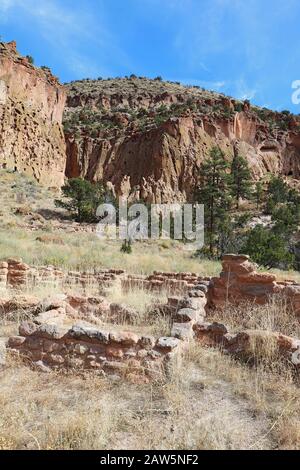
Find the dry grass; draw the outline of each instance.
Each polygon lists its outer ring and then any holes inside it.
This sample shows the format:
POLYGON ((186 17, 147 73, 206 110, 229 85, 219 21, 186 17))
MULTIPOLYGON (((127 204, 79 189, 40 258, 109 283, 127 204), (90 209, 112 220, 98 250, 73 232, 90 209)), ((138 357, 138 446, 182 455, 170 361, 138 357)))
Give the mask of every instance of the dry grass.
POLYGON ((185 250, 183 243, 167 240, 163 240, 156 242, 138 242, 134 244, 132 256, 119 252, 123 241, 101 240, 94 234, 87 232, 70 232, 71 227, 69 222, 61 220, 62 210, 55 208, 54 201, 55 196, 45 189, 39 186, 34 180, 19 174, 0 170, 0 201, 1 205, 0 216, 0 245, 1 259, 12 257, 22 257, 26 263, 34 265, 52 265, 67 269, 90 270, 102 268, 122 268, 131 273, 149 274, 155 270, 168 271, 190 271, 205 275, 212 275, 220 272, 220 264, 209 261, 198 261, 192 257, 193 253, 185 250), (15 213, 18 207, 26 207, 36 214, 47 211, 52 215, 49 220, 43 219, 41 226, 37 223, 33 230, 25 215, 15 213))
POLYGON ((96 235, 85 233, 68 234, 63 232, 59 233, 60 245, 55 238, 48 237, 48 244, 42 243, 35 239, 43 237, 43 232, 38 231, 33 233, 13 228, 9 230, 0 231, 0 241, 1 259, 12 257, 21 257, 27 263, 33 265, 52 265, 71 270, 90 270, 104 268, 121 268, 130 273, 139 274, 150 274, 155 270, 162 271, 185 272, 196 272, 203 276, 216 275, 220 270, 220 263, 206 260, 197 260, 192 257, 192 253, 186 251, 180 242, 170 242, 167 246, 165 242, 136 242, 133 247, 133 254, 129 255, 120 252, 122 241, 107 241, 99 240, 96 235))
POLYGON ((300 427, 299 423, 300 415, 300 391, 298 386, 294 383, 292 371, 287 368, 285 370, 281 369, 279 373, 272 370, 262 362, 251 368, 247 365, 240 364, 230 357, 217 350, 207 350, 196 346, 189 349, 187 361, 196 365, 208 373, 210 377, 218 378, 221 386, 223 381, 229 385, 234 395, 246 401, 248 409, 253 415, 263 417, 268 422, 266 432, 253 442, 249 442, 247 448, 253 449, 260 446, 266 440, 267 447, 287 449, 300 449, 299 435, 300 427))
POLYGON ((271 374, 263 368, 251 369, 234 361, 217 350, 202 349, 199 345, 191 344, 179 368, 174 371, 170 382, 150 385, 138 385, 128 382, 107 380, 91 374, 80 376, 51 373, 46 375, 29 369, 11 358, 8 367, 0 378, 0 448, 5 449, 180 449, 252 449, 299 448, 299 403, 300 393, 288 376, 284 378, 271 374))
POLYGON ((237 332, 246 329, 255 329, 279 332, 294 337, 300 338, 300 323, 299 318, 288 308, 287 299, 283 296, 275 295, 270 298, 268 305, 258 305, 250 303, 238 306, 231 305, 223 310, 212 312, 209 315, 209 320, 223 322, 233 331, 237 332))
POLYGON ((163 315, 161 311, 157 309, 161 305, 167 304, 168 291, 157 293, 138 288, 134 288, 127 290, 122 290, 120 284, 116 283, 106 291, 107 300, 111 303, 116 303, 133 310, 135 315, 129 320, 126 318, 118 318, 118 325, 121 327, 126 328, 134 326, 137 332, 151 334, 155 336, 169 336, 171 329, 171 319, 169 315, 163 315))
POLYGON ((112 303, 117 303, 125 305, 135 310, 140 313, 141 317, 147 313, 149 309, 154 305, 158 303, 167 303, 167 298, 169 293, 167 291, 158 293, 139 288, 133 288, 126 290, 122 289, 118 283, 114 283, 110 288, 108 288, 106 293, 108 300, 112 303))

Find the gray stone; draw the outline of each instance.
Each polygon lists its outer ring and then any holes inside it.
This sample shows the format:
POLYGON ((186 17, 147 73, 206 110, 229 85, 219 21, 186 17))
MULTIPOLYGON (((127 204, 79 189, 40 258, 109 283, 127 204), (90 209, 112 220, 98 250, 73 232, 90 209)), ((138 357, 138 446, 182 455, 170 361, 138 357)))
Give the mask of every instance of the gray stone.
POLYGON ((52 324, 42 324, 38 329, 36 332, 40 337, 48 339, 54 339, 58 340, 63 338, 66 334, 68 330, 65 328, 52 324))
POLYGON ((126 346, 133 346, 137 344, 140 338, 135 334, 131 332, 122 331, 120 332, 111 332, 109 335, 109 340, 112 342, 126 346))
POLYGON ((162 355, 161 353, 155 350, 151 350, 149 351, 148 352, 148 357, 149 357, 154 360, 159 359, 162 355))
POLYGON ((99 343, 108 344, 109 342, 109 333, 104 331, 92 328, 90 328, 74 325, 70 331, 69 329, 68 336, 78 339, 93 340, 101 342, 99 343))
POLYGON ((131 359, 132 358, 136 357, 137 353, 134 351, 127 351, 126 353, 125 351, 124 357, 127 358, 131 359))
POLYGON ((178 323, 181 323, 193 321, 197 321, 199 316, 198 311, 190 308, 184 308, 179 310, 178 310, 175 315, 175 318, 178 323))
POLYGON ((87 352, 89 351, 89 347, 87 345, 81 344, 80 345, 79 343, 75 345, 74 350, 77 354, 82 355, 83 355, 87 352))
POLYGON ((206 306, 207 301, 206 297, 198 298, 187 297, 183 299, 182 299, 178 306, 181 308, 188 308, 196 310, 204 310, 205 304, 206 306))
POLYGON ((146 349, 151 349, 153 348, 155 344, 155 340, 154 337, 149 335, 150 336, 142 336, 138 342, 139 345, 146 349))
POLYGON ((42 360, 41 360, 33 363, 34 368, 40 372, 45 373, 49 373, 51 372, 51 368, 46 365, 42 360))
POLYGON ((291 357, 291 361, 294 365, 299 366, 300 366, 300 346, 297 350, 292 353, 291 357))
POLYGON ((176 348, 180 343, 180 340, 176 338, 172 337, 162 337, 157 340, 156 346, 161 349, 172 350, 176 348))
POLYGON ((195 290, 198 290, 204 292, 202 293, 207 293, 208 291, 208 287, 207 283, 205 284, 199 284, 195 286, 195 290))
POLYGON ((29 321, 24 321, 26 322, 22 322, 19 327, 19 332, 20 336, 29 336, 36 332, 39 326, 34 323, 29 321))
MULTIPOLYGON (((205 294, 203 293, 206 291, 199 289, 194 289, 188 292, 188 296, 192 298, 203 298, 205 294)), ((205 285, 206 289, 208 288, 205 285)))
POLYGON ((172 336, 181 340, 188 340, 194 337, 193 328, 193 322, 189 322, 187 323, 173 323, 171 334, 172 336))

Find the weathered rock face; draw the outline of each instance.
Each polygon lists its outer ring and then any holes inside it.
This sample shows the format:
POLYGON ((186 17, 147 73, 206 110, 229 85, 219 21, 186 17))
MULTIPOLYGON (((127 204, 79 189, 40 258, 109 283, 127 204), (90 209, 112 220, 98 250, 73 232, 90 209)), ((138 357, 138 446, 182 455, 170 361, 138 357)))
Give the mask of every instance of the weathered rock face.
POLYGON ((30 64, 27 58, 22 57, 17 53, 15 41, 7 44, 0 42, 0 167, 23 172, 33 177, 40 183, 49 187, 59 187, 63 184, 65 169, 65 142, 61 124, 63 111, 66 99, 66 92, 47 68, 39 69, 30 64))
POLYGON ((217 94, 169 83, 134 78, 113 80, 76 82, 68 85, 69 93, 65 115, 67 154, 66 176, 71 177, 81 176, 92 181, 103 180, 111 184, 119 195, 129 195, 134 199, 141 198, 149 202, 167 202, 191 200, 199 176, 199 168, 214 145, 220 146, 230 160, 237 151, 248 159, 254 179, 258 180, 271 173, 286 176, 297 184, 300 177, 300 143, 299 120, 294 116, 251 107, 248 103, 242 103, 217 94))

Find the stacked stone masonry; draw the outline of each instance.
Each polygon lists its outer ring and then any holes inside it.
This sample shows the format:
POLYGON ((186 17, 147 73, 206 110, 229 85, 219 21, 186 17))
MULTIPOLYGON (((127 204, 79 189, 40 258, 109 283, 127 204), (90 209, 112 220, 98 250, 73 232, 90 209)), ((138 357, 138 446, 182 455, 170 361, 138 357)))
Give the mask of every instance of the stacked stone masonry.
MULTIPOLYGON (((190 340, 195 340, 206 346, 220 347, 225 352, 243 358, 253 358, 255 345, 270 341, 276 345, 279 356, 283 356, 295 367, 300 366, 300 340, 275 332, 260 330, 246 330, 233 335, 224 324, 206 322, 206 316, 210 308, 223 308, 231 303, 251 302, 261 304, 267 303, 271 295, 278 294, 286 295, 292 308, 299 310, 300 286, 292 281, 277 282, 272 274, 257 273, 247 256, 226 255, 223 260, 223 270, 219 278, 201 278, 192 274, 156 273, 147 277, 128 276, 121 270, 104 271, 95 275, 97 282, 103 282, 104 277, 109 283, 121 281, 122 288, 140 287, 139 281, 155 282, 160 281, 159 289, 170 287, 169 281, 186 282, 178 291, 172 289, 173 295, 169 296, 167 304, 162 306, 163 312, 170 316, 172 325, 170 336, 161 338, 139 335, 132 332, 107 330, 103 325, 103 320, 112 323, 121 323, 133 319, 136 312, 119 304, 110 304, 105 297, 77 295, 60 295, 40 301, 31 296, 19 295, 14 298, 1 299, 1 311, 6 312, 18 309, 29 310, 33 315, 33 321, 24 323, 20 326, 19 336, 9 338, 7 346, 10 350, 16 351, 40 369, 46 370, 64 368, 97 370, 102 374, 140 376, 146 381, 165 376, 180 359, 180 355, 190 340), (70 319, 74 320, 74 327, 64 326, 70 323, 70 319)), ((17 288, 31 269, 25 269, 21 261, 9 260, 1 263, 2 281, 5 277, 17 288)), ((61 271, 61 277, 66 277, 61 271)), ((91 275, 87 273, 80 276, 91 275)))
POLYGON ((19 336, 9 337, 8 346, 11 350, 16 350, 37 367, 44 370, 51 369, 68 368, 80 370, 85 369, 100 371, 104 374, 113 374, 121 376, 136 375, 143 376, 145 380, 161 378, 168 373, 168 369, 177 361, 181 343, 179 339, 163 337, 156 340, 151 336, 143 336, 130 332, 113 332, 80 325, 76 325, 69 329, 52 324, 44 324, 38 325, 32 322, 25 322, 20 325, 19 336))
POLYGON ((208 306, 212 308, 223 308, 231 304, 237 305, 244 303, 264 304, 268 303, 273 295, 282 295, 286 297, 292 309, 300 316, 300 285, 291 280, 282 281, 278 281, 274 274, 268 273, 256 272, 254 264, 250 262, 249 257, 244 255, 234 255, 228 254, 223 257, 222 266, 223 269, 219 277, 212 278, 210 284, 208 294, 208 306))

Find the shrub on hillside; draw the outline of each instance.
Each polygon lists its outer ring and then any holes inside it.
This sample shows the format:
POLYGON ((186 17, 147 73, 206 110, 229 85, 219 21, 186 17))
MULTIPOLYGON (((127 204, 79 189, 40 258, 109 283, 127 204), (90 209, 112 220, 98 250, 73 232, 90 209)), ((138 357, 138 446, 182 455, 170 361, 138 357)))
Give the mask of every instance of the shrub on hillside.
POLYGON ((55 201, 56 206, 68 210, 73 218, 78 222, 96 222, 96 212, 99 205, 105 202, 113 202, 113 195, 104 187, 103 183, 100 182, 92 184, 91 182, 78 178, 73 178, 68 181, 66 185, 62 187, 62 191, 64 198, 55 201))
POLYGON ((247 239, 244 245, 241 249, 241 253, 248 254, 254 262, 261 266, 266 267, 270 269, 276 267, 287 269, 291 268, 293 266, 295 259, 293 254, 288 249, 285 239, 271 230, 258 224, 256 227, 249 231, 247 239))

